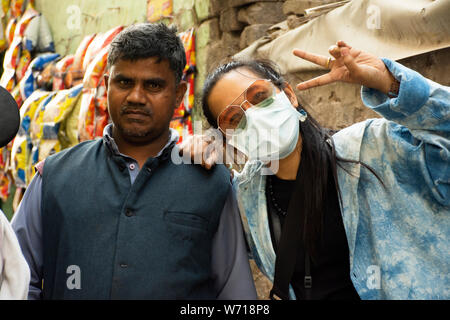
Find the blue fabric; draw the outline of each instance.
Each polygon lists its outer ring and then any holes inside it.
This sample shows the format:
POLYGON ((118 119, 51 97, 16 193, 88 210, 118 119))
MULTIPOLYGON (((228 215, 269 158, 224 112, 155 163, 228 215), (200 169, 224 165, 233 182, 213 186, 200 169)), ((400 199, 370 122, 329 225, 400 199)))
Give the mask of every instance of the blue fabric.
MULTIPOLYGON (((56 53, 44 53, 32 60, 24 76, 24 83, 23 90, 26 98, 28 98, 37 88, 35 76, 34 77, 33 72, 37 71, 41 71, 51 62, 59 58, 61 56, 56 53)), ((53 52, 54 50, 48 50, 53 52)), ((54 46, 49 49, 54 48, 54 46)))
MULTIPOLYGON (((382 60, 400 84, 399 96, 392 99, 378 91, 362 87, 362 99, 366 106, 371 108, 385 118, 368 120, 353 125, 336 133, 333 138, 339 157, 363 162, 372 167, 384 183, 385 188, 370 171, 358 164, 343 162, 338 166, 338 180, 342 196, 341 209, 349 247, 351 268, 350 275, 356 290, 362 299, 450 299, 450 252, 449 247, 450 217, 450 90, 421 76, 416 72, 388 59, 382 60)), ((264 190, 265 186, 265 176, 260 174, 262 163, 247 163, 242 173, 235 176, 238 201, 252 254, 261 270, 272 280, 275 260, 275 255, 271 243, 264 190)))

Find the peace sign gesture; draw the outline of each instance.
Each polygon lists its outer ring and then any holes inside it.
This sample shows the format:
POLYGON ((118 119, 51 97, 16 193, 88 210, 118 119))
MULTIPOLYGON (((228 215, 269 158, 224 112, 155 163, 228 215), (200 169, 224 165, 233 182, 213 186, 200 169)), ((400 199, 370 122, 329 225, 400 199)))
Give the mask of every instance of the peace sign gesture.
POLYGON ((338 81, 360 84, 370 88, 376 89, 386 94, 390 92, 394 88, 399 89, 395 85, 396 81, 398 83, 386 67, 382 60, 371 54, 351 47, 342 41, 338 41, 337 44, 330 47, 329 52, 333 58, 314 54, 298 49, 293 50, 293 54, 300 58, 304 59, 331 70, 329 73, 298 84, 296 89, 303 90, 324 85, 338 81))

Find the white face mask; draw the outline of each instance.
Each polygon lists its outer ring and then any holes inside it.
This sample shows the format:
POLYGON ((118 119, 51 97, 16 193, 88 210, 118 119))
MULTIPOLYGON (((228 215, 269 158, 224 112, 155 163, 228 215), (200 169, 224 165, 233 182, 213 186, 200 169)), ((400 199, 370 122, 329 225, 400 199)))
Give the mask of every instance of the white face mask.
POLYGON ((299 133, 299 121, 305 121, 306 115, 302 109, 303 114, 297 111, 292 105, 284 91, 282 91, 273 97, 273 102, 267 106, 263 107, 254 106, 246 110, 246 127, 235 134, 228 139, 228 143, 246 155, 251 160, 259 160, 266 161, 282 159, 286 157, 293 152, 297 144, 299 133))

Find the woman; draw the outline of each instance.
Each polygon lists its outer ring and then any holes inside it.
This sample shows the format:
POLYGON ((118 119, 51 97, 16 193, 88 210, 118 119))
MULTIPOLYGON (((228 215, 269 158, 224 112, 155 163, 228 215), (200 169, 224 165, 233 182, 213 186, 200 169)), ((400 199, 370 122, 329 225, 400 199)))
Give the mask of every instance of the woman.
POLYGON ((424 78, 415 72, 387 59, 381 59, 340 42, 329 49, 333 59, 294 49, 294 55, 332 70, 327 74, 300 84, 296 87, 301 90, 338 81, 362 84, 362 101, 385 118, 358 123, 333 135, 318 125, 308 114, 305 120, 304 111, 296 111, 300 106, 292 89, 270 63, 256 61, 233 61, 218 68, 207 78, 204 85, 203 110, 209 123, 222 131, 227 142, 250 158, 241 173, 235 174, 234 182, 244 227, 252 254, 259 268, 275 283, 271 294, 272 298, 330 299, 449 299, 450 254, 448 248, 448 236, 450 232, 450 120, 449 89, 424 78), (273 175, 264 175, 263 170, 274 167, 273 175), (268 133, 278 128, 278 138, 268 133))

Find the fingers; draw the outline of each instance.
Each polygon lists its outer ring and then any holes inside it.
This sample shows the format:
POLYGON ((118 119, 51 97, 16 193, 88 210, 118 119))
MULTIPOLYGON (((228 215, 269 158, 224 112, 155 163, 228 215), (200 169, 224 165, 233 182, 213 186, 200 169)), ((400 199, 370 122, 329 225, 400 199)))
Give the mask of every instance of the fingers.
POLYGON ((189 154, 191 151, 191 147, 193 144, 193 136, 187 136, 179 145, 179 153, 181 157, 184 154, 189 154))
POLYGON ((189 136, 179 145, 179 154, 184 157, 182 158, 189 159, 195 164, 199 164, 207 169, 209 169, 214 166, 217 161, 217 156, 213 149, 210 148, 210 145, 212 145, 212 141, 207 136, 203 135, 195 135, 189 136))
POLYGON ((334 82, 334 81, 329 73, 326 74, 298 84, 297 87, 298 90, 304 90, 309 89, 315 87, 321 86, 334 82))
POLYGON ((298 84, 297 87, 298 90, 304 90, 329 84, 336 81, 343 80, 342 73, 333 72, 335 68, 339 68, 344 64, 350 74, 357 79, 361 72, 361 68, 356 64, 354 57, 349 53, 352 47, 340 39, 335 45, 330 46, 328 50, 330 54, 334 59, 325 56, 313 54, 299 49, 294 49, 293 54, 301 58, 321 66, 333 70, 329 73, 298 84))
POLYGON ((341 53, 344 58, 344 63, 348 70, 351 75, 356 76, 360 73, 360 68, 355 61, 352 55, 349 54, 350 49, 348 47, 344 47, 341 49, 341 53))
POLYGON ((327 66, 328 58, 327 56, 318 55, 314 54, 298 49, 293 49, 293 54, 298 57, 311 62, 320 66, 325 67, 327 66))
POLYGON ((330 54, 337 59, 341 57, 343 57, 343 61, 349 72, 352 76, 353 77, 357 77, 361 73, 361 69, 355 61, 354 57, 350 54, 350 50, 353 48, 350 46, 345 42, 341 40, 340 40, 338 41, 337 41, 336 45, 331 46, 329 49, 330 54))
POLYGON ((208 170, 212 168, 215 164, 219 163, 219 153, 222 152, 222 146, 218 143, 215 141, 209 141, 208 145, 203 144, 202 149, 203 156, 202 161, 202 166, 208 170))
MULTIPOLYGON (((311 53, 298 49, 294 49, 292 53, 298 57, 316 64, 322 66, 326 66, 328 58, 328 57, 311 53)), ((329 50, 328 50, 331 55, 336 59, 337 59, 342 56, 341 55, 341 49, 344 48, 348 48, 349 50, 353 47, 350 46, 345 42, 341 40, 338 40, 335 45, 330 46, 329 50)))
POLYGON ((204 159, 204 165, 202 166, 209 170, 210 169, 218 162, 218 155, 215 149, 213 149, 210 153, 206 155, 206 159, 204 159))
POLYGON ((341 49, 336 45, 332 45, 331 47, 330 45, 328 52, 329 50, 329 52, 335 59, 339 59, 341 56, 341 49))
POLYGON ((340 47, 348 47, 348 49, 349 49, 353 48, 350 46, 345 42, 341 40, 340 40, 338 41, 337 42, 337 46, 340 47))

